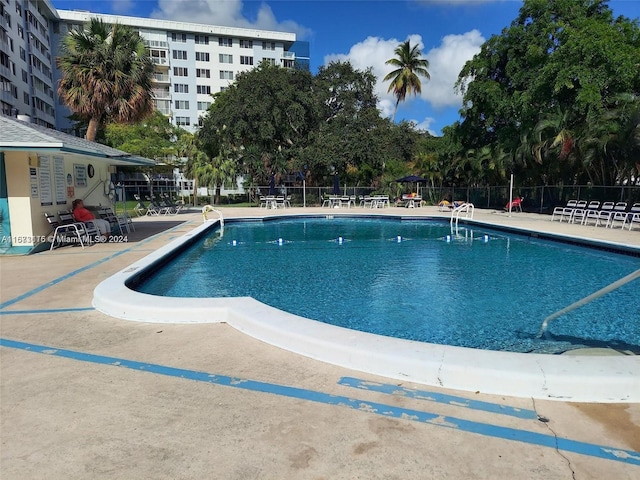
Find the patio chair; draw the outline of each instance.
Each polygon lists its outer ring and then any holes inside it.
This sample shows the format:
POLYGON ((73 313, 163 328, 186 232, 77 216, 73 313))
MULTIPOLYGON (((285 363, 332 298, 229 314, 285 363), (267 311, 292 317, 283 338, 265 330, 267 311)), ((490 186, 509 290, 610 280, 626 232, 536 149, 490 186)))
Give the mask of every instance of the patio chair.
POLYGON ((174 214, 178 214, 182 209, 185 206, 183 205, 176 204, 170 196, 171 195, 164 193, 166 194, 162 195, 163 201, 164 206, 168 207, 170 209, 170 213, 174 214))
POLYGON ((583 219, 582 222, 583 225, 589 225, 592 220, 595 226, 598 226, 600 216, 605 214, 614 208, 614 202, 603 202, 596 210, 588 208, 586 214, 583 219))
POLYGON ((505 206, 505 210, 510 211, 508 210, 522 212, 522 204, 523 198, 521 197, 517 197, 514 199, 509 203, 505 206))
POLYGON ((600 206, 600 201, 590 201, 588 205, 584 208, 576 208, 571 216, 570 223, 577 223, 584 224, 586 218, 589 212, 597 212, 600 206))
POLYGON ((87 232, 84 222, 75 222, 70 212, 63 212, 61 219, 59 213, 58 217, 45 211, 44 215, 46 219, 53 231, 50 248, 51 251, 58 247, 68 245, 79 245, 84 249, 85 240, 89 244, 92 238, 87 232))
POLYGON ((134 198, 137 202, 136 206, 134 207, 134 211, 138 216, 142 216, 146 215, 147 211, 147 208, 142 201, 139 194, 133 194, 134 198))
POLYGON ((159 203, 155 196, 152 195, 151 197, 147 197, 148 202, 149 200, 148 212, 149 215, 158 215, 162 214, 166 215, 170 213, 170 208, 162 205, 159 203))
POLYGON ((631 230, 634 224, 634 223, 640 225, 640 203, 634 203, 629 211, 623 223, 622 227, 623 229, 627 222, 629 223, 629 230, 631 230))
POLYGON ((623 225, 626 219, 627 213, 627 202, 617 202, 614 207, 607 221, 606 228, 615 228, 616 222, 621 222, 621 226, 623 225))
POLYGON ((577 206, 578 202, 577 200, 569 200, 565 206, 559 206, 554 208, 552 215, 551 221, 555 220, 558 215, 560 223, 565 216, 569 219, 573 210, 577 206))
POLYGON ((612 213, 616 202, 608 201, 603 203, 601 207, 598 211, 596 215, 596 221, 594 225, 599 226, 602 224, 606 225, 612 213))

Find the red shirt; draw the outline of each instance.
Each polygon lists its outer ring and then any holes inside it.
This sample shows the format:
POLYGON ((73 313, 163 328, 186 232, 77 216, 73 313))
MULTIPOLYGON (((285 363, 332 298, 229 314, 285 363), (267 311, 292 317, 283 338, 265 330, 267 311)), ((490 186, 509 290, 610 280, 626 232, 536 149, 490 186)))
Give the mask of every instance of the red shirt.
POLYGON ((95 219, 95 217, 87 208, 77 206, 73 211, 73 215, 74 217, 77 221, 84 222, 89 221, 95 219))

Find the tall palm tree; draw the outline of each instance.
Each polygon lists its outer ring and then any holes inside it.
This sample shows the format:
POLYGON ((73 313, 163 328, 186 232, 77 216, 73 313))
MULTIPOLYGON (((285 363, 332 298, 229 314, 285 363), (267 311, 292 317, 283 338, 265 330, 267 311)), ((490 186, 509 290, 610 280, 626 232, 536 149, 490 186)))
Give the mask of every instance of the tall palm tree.
POLYGON ((397 68, 384 77, 384 81, 391 81, 387 92, 393 91, 397 99, 392 119, 394 121, 398 106, 401 101, 405 101, 406 96, 409 92, 417 95, 421 93, 421 82, 419 76, 430 79, 430 75, 428 71, 429 63, 427 59, 421 58, 422 52, 418 45, 410 46, 410 41, 408 40, 399 45, 394 52, 396 57, 386 61, 385 64, 393 66, 397 68))
POLYGON ((62 101, 78 116, 88 121, 87 140, 94 141, 99 127, 108 119, 122 123, 136 122, 144 118, 154 110, 154 103, 151 93, 152 77, 154 66, 149 56, 143 40, 137 32, 120 24, 107 24, 95 18, 82 30, 73 30, 64 37, 61 47, 61 55, 55 59, 62 75, 58 88, 58 93, 62 101))

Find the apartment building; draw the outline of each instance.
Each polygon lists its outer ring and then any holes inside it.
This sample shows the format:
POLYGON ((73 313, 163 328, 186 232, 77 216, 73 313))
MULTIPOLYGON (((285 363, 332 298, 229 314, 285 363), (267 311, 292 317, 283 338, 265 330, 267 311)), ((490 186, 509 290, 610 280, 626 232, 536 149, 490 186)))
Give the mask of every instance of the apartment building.
MULTIPOLYGON (((59 21, 55 29, 54 38, 55 45, 70 30, 85 24, 92 18, 100 18, 107 23, 120 23, 136 29, 144 39, 150 50, 151 58, 155 65, 153 93, 157 109, 169 117, 171 122, 190 131, 195 131, 213 100, 211 95, 222 91, 229 86, 240 72, 249 70, 264 60, 280 66, 309 68, 309 42, 297 42, 295 33, 291 33, 189 23, 134 17, 108 15, 85 12, 58 10, 59 21)), ((57 115, 57 129, 68 130, 67 108, 58 104, 55 111, 64 113, 57 115)))
POLYGON ((0 106, 2 114, 14 117, 28 115, 33 123, 53 129, 56 125, 54 68, 55 62, 52 50, 52 26, 58 19, 56 10, 48 0, 0 0, 0 106))
POLYGON ((153 92, 157 109, 168 116, 171 122, 193 132, 197 129, 202 117, 213 100, 211 95, 226 89, 239 73, 250 69, 265 60, 284 67, 309 68, 309 42, 299 42, 293 33, 169 21, 144 18, 100 14, 84 11, 56 10, 49 0, 0 0, 0 112, 8 117, 29 116, 33 123, 67 132, 71 132, 70 110, 59 101, 56 89, 60 75, 56 68, 55 58, 59 53, 60 40, 72 29, 81 27, 93 18, 100 18, 107 23, 120 23, 135 28, 146 41, 155 67, 153 92))

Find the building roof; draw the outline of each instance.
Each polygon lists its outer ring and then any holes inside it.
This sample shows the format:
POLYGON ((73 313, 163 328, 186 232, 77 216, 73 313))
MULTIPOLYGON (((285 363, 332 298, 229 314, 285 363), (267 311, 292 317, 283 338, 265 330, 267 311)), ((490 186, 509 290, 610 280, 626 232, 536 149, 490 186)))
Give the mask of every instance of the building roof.
POLYGON ((91 18, 99 18, 108 23, 118 23, 135 27, 180 32, 207 33, 215 35, 230 36, 270 40, 277 40, 289 43, 296 42, 296 34, 292 32, 264 30, 258 29, 216 25, 181 22, 170 20, 164 20, 140 17, 135 17, 97 13, 87 11, 67 10, 59 9, 57 12, 61 21, 66 22, 75 22, 84 23, 89 22, 91 18))
POLYGON ((156 165, 153 160, 138 156, 104 145, 58 131, 2 115, 0 115, 0 150, 53 151, 89 156, 107 159, 111 165, 156 165))

